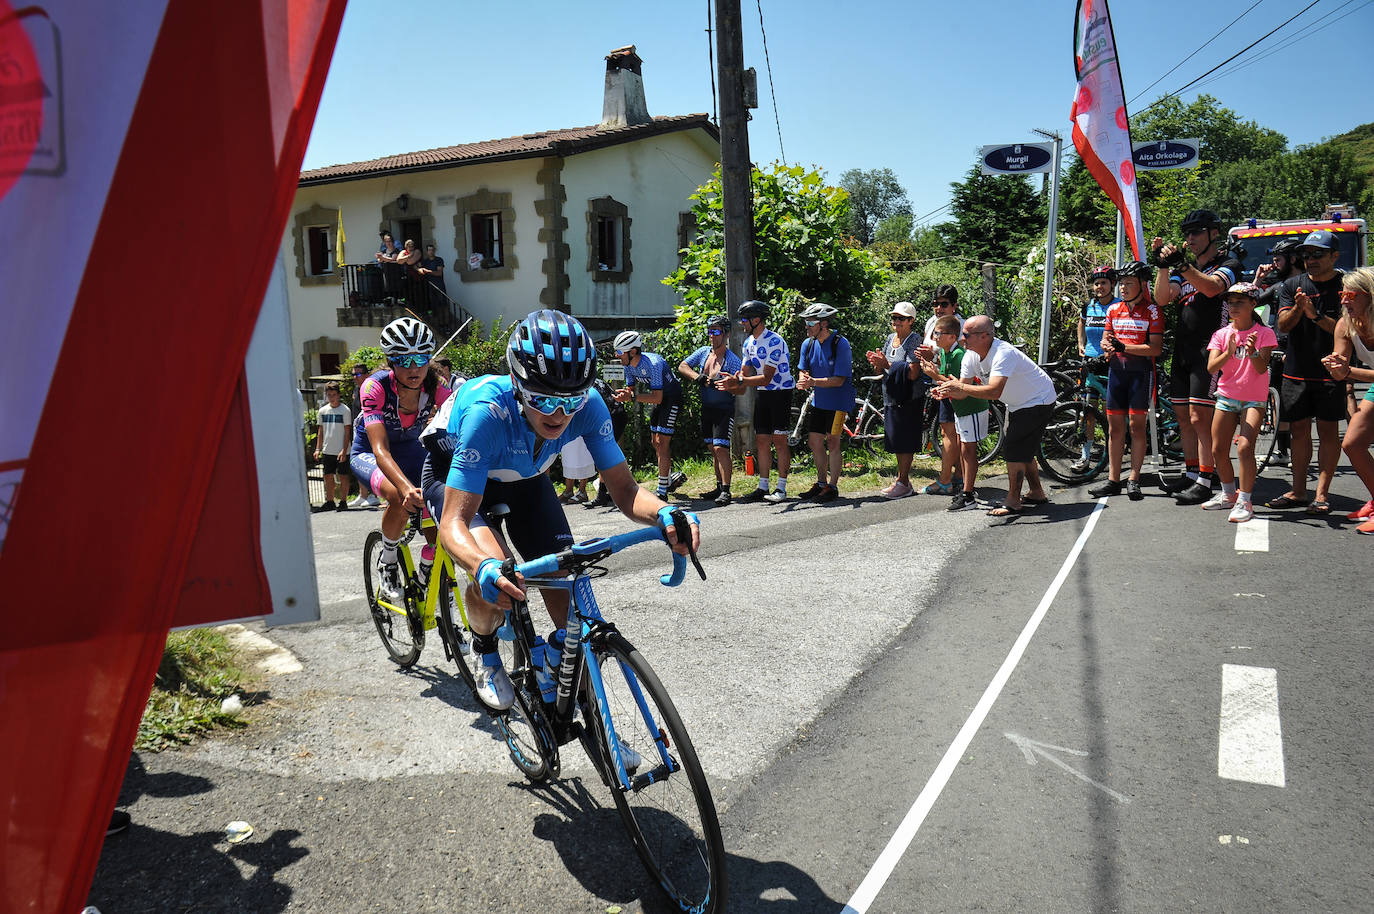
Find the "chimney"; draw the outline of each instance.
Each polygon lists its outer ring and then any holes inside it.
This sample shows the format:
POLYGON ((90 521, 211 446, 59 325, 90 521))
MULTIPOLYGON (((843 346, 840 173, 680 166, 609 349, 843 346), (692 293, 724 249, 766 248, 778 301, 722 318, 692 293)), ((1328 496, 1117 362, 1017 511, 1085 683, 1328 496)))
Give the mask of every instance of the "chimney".
POLYGON ((607 63, 601 127, 625 127, 651 123, 646 104, 641 71, 642 61, 636 53, 634 44, 614 50, 605 57, 607 63))

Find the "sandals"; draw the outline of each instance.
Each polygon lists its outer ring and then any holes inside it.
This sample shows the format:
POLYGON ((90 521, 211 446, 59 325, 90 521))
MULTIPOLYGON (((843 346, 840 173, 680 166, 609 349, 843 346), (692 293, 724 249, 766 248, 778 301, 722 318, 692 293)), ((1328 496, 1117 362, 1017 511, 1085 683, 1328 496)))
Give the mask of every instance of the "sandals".
POLYGON ((1297 496, 1291 493, 1287 493, 1266 502, 1265 507, 1273 509, 1284 509, 1292 507, 1301 507, 1309 505, 1309 499, 1303 496, 1297 496))
POLYGON ((1310 515, 1324 515, 1329 514, 1331 509, 1329 503, 1324 500, 1315 500, 1306 506, 1306 513, 1310 515))
POLYGON ((986 512, 986 516, 993 517, 1018 517, 1023 513, 1021 507, 1011 507, 1003 503, 999 503, 986 512))
POLYGON ((1051 503, 1050 497, 1035 498, 1028 495, 1022 497, 1022 505, 1046 505, 1051 503))

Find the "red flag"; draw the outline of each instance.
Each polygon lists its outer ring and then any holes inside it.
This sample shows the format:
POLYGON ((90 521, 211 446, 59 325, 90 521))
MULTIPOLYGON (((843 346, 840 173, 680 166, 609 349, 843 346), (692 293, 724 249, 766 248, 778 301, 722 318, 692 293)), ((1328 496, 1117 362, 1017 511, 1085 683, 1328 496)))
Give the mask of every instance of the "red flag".
MULTIPOLYGON (((243 578, 252 593, 263 588, 257 556, 220 552, 198 532, 216 459, 252 453, 239 400, 244 359, 274 263, 343 12, 344 0, 267 0, 243 5, 184 0, 119 5, 57 0, 14 14, 0 1, 0 43, 26 42, 42 77, 36 140, 12 187, 0 180, 0 271, 8 286, 0 310, 8 334, 0 343, 0 424, 0 580, 4 580, 6 631, 0 649, 0 729, 11 749, 0 762, 5 818, 0 833, 0 875, 5 910, 72 913, 84 904, 138 723, 195 547, 219 579, 192 582, 208 589, 243 578)), ((251 527, 257 492, 248 488, 236 509, 237 534, 251 527)), ((0 121, 13 116, 15 93, 0 93, 0 121)), ((241 475, 215 484, 241 489, 241 475)))
POLYGON ((1132 156, 1132 145, 1116 48, 1106 0, 1079 0, 1075 16, 1075 69, 1078 86, 1071 111, 1072 137, 1076 150, 1097 182, 1112 200, 1121 214, 1135 259, 1142 260, 1145 249, 1136 176, 1132 156))

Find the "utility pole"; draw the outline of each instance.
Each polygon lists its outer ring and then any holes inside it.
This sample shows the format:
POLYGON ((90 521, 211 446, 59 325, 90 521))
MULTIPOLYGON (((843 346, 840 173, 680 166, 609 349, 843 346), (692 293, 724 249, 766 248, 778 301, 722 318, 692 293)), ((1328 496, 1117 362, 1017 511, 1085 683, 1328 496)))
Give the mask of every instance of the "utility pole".
POLYGON ((1033 128, 1034 132, 1054 141, 1047 237, 1046 268, 1043 294, 1041 328, 1039 350, 1039 362, 1044 363, 1049 360, 1049 343, 1053 297, 1053 286, 1060 176, 1060 166, 1062 155, 1062 138, 1060 134, 1033 128))
MULTIPOLYGON (((754 297, 756 286, 753 229, 751 169, 748 134, 748 110, 745 102, 741 12, 739 0, 716 0, 717 80, 720 118, 726 309, 731 321, 731 349, 738 353, 742 351, 743 336, 737 318, 740 305, 754 297)), ((734 449, 738 455, 754 441, 752 417, 755 390, 751 386, 736 402, 735 442, 734 449)))

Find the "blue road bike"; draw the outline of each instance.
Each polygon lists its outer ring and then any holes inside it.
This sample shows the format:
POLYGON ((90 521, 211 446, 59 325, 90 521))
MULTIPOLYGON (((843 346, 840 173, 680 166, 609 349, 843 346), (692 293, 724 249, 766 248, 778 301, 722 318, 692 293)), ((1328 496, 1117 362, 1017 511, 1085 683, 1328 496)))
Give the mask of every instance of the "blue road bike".
MULTIPOLYGON (((653 879, 681 910, 701 914, 723 911, 726 890, 725 853, 713 799, 692 742, 670 697, 649 664, 615 627, 602 616, 590 582, 608 571, 598 563, 629 546, 666 538, 657 527, 644 527, 629 532, 575 544, 562 551, 518 564, 508 559, 501 570, 506 577, 524 576, 523 586, 567 590, 571 595, 566 641, 552 699, 547 701, 537 678, 544 658, 533 656, 537 637, 526 601, 514 604, 500 633, 506 669, 518 694, 517 703, 527 710, 519 730, 502 728, 514 763, 531 780, 538 783, 560 774, 559 747, 579 739, 599 776, 608 789, 636 851, 653 879)), ((672 552, 673 570, 659 579, 665 586, 677 586, 684 578, 688 558, 672 552)), ((685 519, 675 525, 679 537, 690 543, 690 530, 685 519)), ((704 581, 705 573, 694 553, 689 558, 704 581)))

